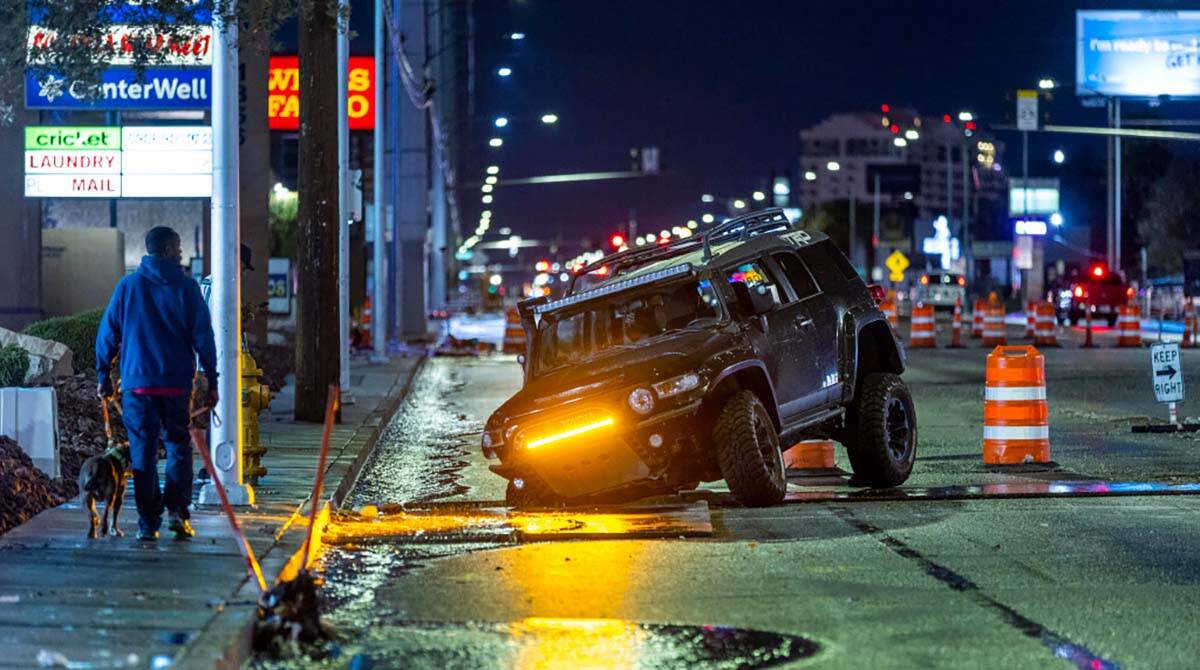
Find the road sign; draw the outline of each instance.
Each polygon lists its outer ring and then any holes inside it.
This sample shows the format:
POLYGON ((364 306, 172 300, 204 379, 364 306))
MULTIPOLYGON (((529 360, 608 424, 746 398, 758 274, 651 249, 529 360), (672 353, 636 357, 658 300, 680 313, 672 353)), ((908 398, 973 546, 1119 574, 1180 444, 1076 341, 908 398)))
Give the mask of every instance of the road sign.
POLYGON ((898 250, 894 250, 886 259, 885 264, 890 272, 890 280, 894 282, 902 281, 904 278, 903 272, 911 265, 905 255, 898 250))
POLYGON ((1016 109, 1017 127, 1019 131, 1038 130, 1038 91, 1029 89, 1023 89, 1017 91, 1017 105, 1016 109))
POLYGON ((1157 402, 1172 403, 1184 400, 1184 387, 1180 356, 1180 347, 1178 343, 1163 343, 1152 345, 1150 351, 1152 367, 1152 380, 1157 402))

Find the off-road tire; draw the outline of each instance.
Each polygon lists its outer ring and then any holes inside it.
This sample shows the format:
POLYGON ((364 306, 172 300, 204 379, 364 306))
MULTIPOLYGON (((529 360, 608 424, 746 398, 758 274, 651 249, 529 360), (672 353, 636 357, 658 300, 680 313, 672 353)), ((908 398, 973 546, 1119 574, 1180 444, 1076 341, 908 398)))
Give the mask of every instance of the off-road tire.
POLYGON ((732 395, 726 402, 716 422, 713 435, 720 471, 730 490, 744 505, 751 507, 769 506, 781 502, 786 492, 786 475, 778 437, 772 421, 765 407, 753 392, 743 390, 732 395))
POLYGON ((854 475, 854 483, 880 488, 893 487, 902 484, 910 475, 914 464, 917 440, 916 415, 910 392, 901 378, 896 374, 877 373, 867 375, 860 383, 855 400, 850 409, 846 429, 847 451, 854 475))
POLYGON ((546 484, 536 477, 531 476, 521 478, 524 483, 523 487, 519 488, 510 480, 507 485, 505 495, 506 504, 512 508, 519 509, 539 508, 552 507, 561 505, 561 501, 546 484))

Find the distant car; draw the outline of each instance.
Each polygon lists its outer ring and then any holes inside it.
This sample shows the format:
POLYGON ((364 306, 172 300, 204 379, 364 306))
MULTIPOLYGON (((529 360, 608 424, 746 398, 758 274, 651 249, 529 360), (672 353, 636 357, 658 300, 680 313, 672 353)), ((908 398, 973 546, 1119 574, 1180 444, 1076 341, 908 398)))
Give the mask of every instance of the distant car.
POLYGON ((846 446, 852 470, 863 485, 896 487, 910 476, 916 448, 916 418, 911 396, 901 377, 905 352, 877 305, 883 289, 866 285, 839 249, 822 233, 795 229, 780 209, 772 209, 732 219, 692 237, 646 248, 633 248, 596 261, 580 270, 560 298, 533 298, 518 305, 527 338, 524 387, 490 416, 481 435, 484 456, 501 461, 489 468, 509 480, 505 499, 516 508, 619 498, 690 489, 702 481, 725 480, 739 501, 751 507, 779 503, 787 490, 782 450, 803 439, 836 439, 846 446), (590 285, 582 281, 591 273, 603 277, 590 285))
POLYGON ((937 309, 952 309, 959 299, 966 305, 966 280, 963 275, 952 273, 930 273, 921 275, 917 289, 916 300, 937 309))
POLYGON ((1118 272, 1111 271, 1102 264, 1094 264, 1085 272, 1075 271, 1057 290, 1056 310, 1059 321, 1063 323, 1083 321, 1089 306, 1094 318, 1105 320, 1110 327, 1115 325, 1120 307, 1128 304, 1135 294, 1134 290, 1118 272))

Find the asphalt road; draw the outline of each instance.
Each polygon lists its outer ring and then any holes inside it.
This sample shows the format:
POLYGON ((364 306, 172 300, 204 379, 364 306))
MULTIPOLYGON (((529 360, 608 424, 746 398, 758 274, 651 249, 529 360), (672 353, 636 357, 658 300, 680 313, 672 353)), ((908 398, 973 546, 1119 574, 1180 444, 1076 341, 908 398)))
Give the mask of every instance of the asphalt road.
MULTIPOLYGON (((1151 394, 1147 350, 1080 350, 1070 338, 1062 349, 1046 350, 1053 465, 988 468, 980 460, 984 349, 913 351, 905 377, 914 393, 919 419, 919 453, 913 477, 897 492, 864 494, 841 477, 793 478, 789 503, 767 509, 744 509, 729 500, 720 484, 640 510, 641 518, 581 512, 549 520, 512 517, 502 509, 503 481, 488 472, 477 447, 480 423, 521 381, 513 358, 431 359, 356 490, 353 505, 396 503, 378 519, 343 518, 331 531, 338 546, 325 557, 328 619, 348 634, 335 667, 652 668, 829 667, 1183 668, 1197 666, 1200 497, 1186 492, 1200 461, 1196 436, 1131 434, 1130 425, 1166 416, 1151 394), (589 539, 569 539, 577 528, 590 529, 589 539)), ((1200 380, 1200 354, 1184 353, 1184 378, 1200 380)), ((1200 405, 1184 402, 1180 416, 1200 414, 1200 405)), ((850 469, 839 450, 838 466, 850 469)))

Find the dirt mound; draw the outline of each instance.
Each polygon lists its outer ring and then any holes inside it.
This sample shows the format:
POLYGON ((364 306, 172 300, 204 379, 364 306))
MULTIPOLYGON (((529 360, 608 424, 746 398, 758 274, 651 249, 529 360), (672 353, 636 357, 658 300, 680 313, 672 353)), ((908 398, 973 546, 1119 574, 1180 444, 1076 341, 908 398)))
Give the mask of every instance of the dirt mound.
POLYGON ((295 359, 294 347, 287 345, 270 344, 263 347, 252 345, 250 350, 259 366, 263 371, 262 382, 270 388, 273 393, 280 391, 285 385, 287 375, 294 371, 295 359))
POLYGON ((16 442, 0 435, 0 535, 23 523, 44 510, 61 504, 76 494, 74 482, 63 480, 52 480, 34 466, 32 462, 16 442))

